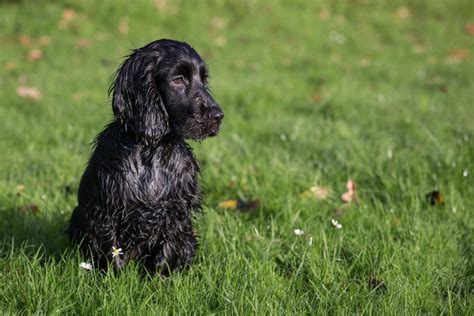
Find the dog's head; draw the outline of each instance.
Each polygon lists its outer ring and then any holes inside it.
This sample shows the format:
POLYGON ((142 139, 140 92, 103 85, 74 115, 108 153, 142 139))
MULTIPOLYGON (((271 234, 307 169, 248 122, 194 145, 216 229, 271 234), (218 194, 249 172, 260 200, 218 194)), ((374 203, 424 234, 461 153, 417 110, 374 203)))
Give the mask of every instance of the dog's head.
POLYGON ((211 95, 207 85, 208 69, 206 64, 193 48, 186 43, 163 39, 151 43, 139 49, 134 50, 117 71, 116 78, 110 90, 113 95, 112 105, 115 117, 128 130, 140 137, 157 140, 168 134, 178 137, 199 140, 217 134, 224 115, 221 109, 211 95))

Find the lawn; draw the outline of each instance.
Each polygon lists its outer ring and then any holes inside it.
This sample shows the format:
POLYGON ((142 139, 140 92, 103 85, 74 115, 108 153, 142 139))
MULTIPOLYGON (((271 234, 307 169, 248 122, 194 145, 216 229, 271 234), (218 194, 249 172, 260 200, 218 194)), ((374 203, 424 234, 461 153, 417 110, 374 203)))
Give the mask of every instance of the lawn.
POLYGON ((184 1, 2 1, 0 8, 0 312, 10 314, 131 314, 144 315, 178 313, 279 314, 365 313, 370 314, 474 314, 474 8, 471 0, 435 1, 184 1), (194 265, 165 279, 144 277, 133 264, 118 275, 83 270, 78 266, 84 259, 63 233, 75 203, 79 181, 91 151, 91 142, 112 117, 107 91, 115 70, 129 50, 159 38, 172 38, 189 42, 210 65, 212 91, 226 113, 220 135, 192 145, 202 168, 202 186, 205 193, 203 215, 195 220, 201 243, 194 265), (221 208, 218 204, 229 199, 259 200, 259 207, 247 209, 221 208), (350 178, 356 185, 355 198, 346 203, 340 199, 350 178), (432 206, 426 194, 436 190, 441 194, 432 206), (330 222, 334 218, 342 227, 338 228, 330 222))

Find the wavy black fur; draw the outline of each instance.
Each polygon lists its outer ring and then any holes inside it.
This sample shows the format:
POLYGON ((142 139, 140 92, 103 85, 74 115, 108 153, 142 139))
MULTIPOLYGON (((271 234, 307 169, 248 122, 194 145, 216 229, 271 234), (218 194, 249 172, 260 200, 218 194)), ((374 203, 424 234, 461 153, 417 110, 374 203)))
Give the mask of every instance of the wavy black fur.
POLYGON ((185 139, 201 140, 208 136, 217 135, 224 114, 210 94, 207 86, 208 68, 202 59, 192 47, 185 43, 172 40, 161 39, 132 52, 117 71, 115 80, 110 89, 114 119, 97 137, 93 153, 81 180, 78 196, 78 206, 74 209, 68 230, 71 240, 80 244, 81 250, 91 256, 97 267, 105 270, 109 263, 119 270, 130 260, 134 259, 143 262, 148 271, 164 273, 190 263, 196 250, 197 242, 192 226, 193 215, 200 210, 200 193, 198 184, 199 168, 191 149, 186 143, 185 139))

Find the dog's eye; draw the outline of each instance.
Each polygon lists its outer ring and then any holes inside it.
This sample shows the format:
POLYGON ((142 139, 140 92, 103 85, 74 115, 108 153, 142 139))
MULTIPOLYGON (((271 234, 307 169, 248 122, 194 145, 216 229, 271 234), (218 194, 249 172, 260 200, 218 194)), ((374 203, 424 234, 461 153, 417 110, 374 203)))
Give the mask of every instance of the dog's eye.
POLYGON ((181 76, 177 77, 176 77, 171 81, 176 85, 184 85, 185 83, 185 81, 183 77, 181 76))

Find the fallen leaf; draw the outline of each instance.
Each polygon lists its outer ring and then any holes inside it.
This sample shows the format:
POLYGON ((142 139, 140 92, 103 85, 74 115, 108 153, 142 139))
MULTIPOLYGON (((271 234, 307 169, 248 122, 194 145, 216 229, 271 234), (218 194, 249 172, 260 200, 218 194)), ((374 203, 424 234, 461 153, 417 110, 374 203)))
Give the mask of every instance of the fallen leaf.
POLYGON ((411 13, 408 7, 403 6, 399 8, 398 8, 395 13, 396 18, 400 20, 404 20, 410 18, 411 14, 411 13))
POLYGON ((349 179, 346 185, 346 187, 348 191, 343 194, 342 193, 341 199, 343 202, 348 203, 355 201, 356 197, 356 183, 351 179, 349 179))
POLYGON ((220 202, 218 205, 219 208, 229 209, 233 209, 237 208, 238 202, 238 200, 227 200, 220 202))
POLYGON ((129 31, 129 22, 128 17, 121 17, 119 22, 118 31, 119 33, 123 35, 127 35, 129 31))
POLYGON ((73 21, 76 19, 77 15, 76 11, 72 9, 64 9, 63 11, 61 20, 58 23, 58 27, 61 29, 66 29, 70 27, 72 21, 73 21))
POLYGON ((155 7, 161 11, 161 10, 165 10, 167 6, 167 0, 155 0, 154 3, 155 3, 155 7))
POLYGON ((438 64, 438 58, 437 58, 434 56, 430 56, 427 61, 429 64, 438 64))
POLYGON ((66 21, 70 21, 76 18, 77 14, 73 9, 64 9, 62 17, 62 19, 66 21))
POLYGON ((421 54, 426 52, 426 47, 423 45, 419 44, 415 44, 412 48, 413 52, 417 54, 421 54))
POLYGON ((216 45, 221 47, 224 46, 225 46, 226 42, 227 42, 225 37, 223 36, 219 36, 217 37, 216 37, 214 41, 216 45))
POLYGON ((18 80, 17 78, 19 84, 23 86, 24 84, 25 86, 28 78, 25 74, 21 74, 18 78, 18 80))
POLYGON ((72 99, 76 101, 79 101, 83 98, 84 94, 80 92, 77 92, 72 95, 72 99))
POLYGON ((50 42, 50 37, 46 36, 41 36, 36 42, 37 44, 41 46, 45 46, 49 44, 50 42))
POLYGON ((359 65, 364 68, 369 66, 371 64, 371 60, 368 58, 361 58, 359 61, 359 65))
POLYGON ((227 23, 227 22, 224 18, 220 17, 215 17, 211 19, 210 24, 213 29, 221 30, 222 29, 226 27, 227 23))
POLYGON ((73 189, 71 185, 66 185, 63 187, 63 191, 66 196, 74 193, 73 189))
POLYGON ((4 68, 6 70, 12 70, 16 69, 18 65, 16 61, 9 61, 5 63, 4 68))
POLYGON ((474 36, 474 23, 466 23, 464 26, 464 31, 465 29, 466 33, 472 36, 474 36))
POLYGON ((459 63, 469 58, 470 54, 469 50, 468 49, 458 48, 450 51, 448 57, 448 63, 459 63))
POLYGON ((253 211, 259 207, 260 205, 260 200, 258 199, 248 201, 231 199, 230 200, 226 200, 219 203, 218 206, 219 208, 228 209, 236 209, 243 212, 253 211))
POLYGON ((319 18, 319 19, 323 20, 327 20, 330 16, 331 15, 329 11, 330 10, 325 9, 321 9, 317 14, 319 18))
POLYGON ((253 211, 257 209, 260 205, 260 200, 258 199, 254 199, 256 200, 244 201, 239 201, 238 206, 237 204, 237 209, 241 211, 253 211))
POLYGON ((37 48, 33 48, 27 55, 27 60, 32 62, 40 60, 43 56, 43 51, 37 48))
POLYGON ((438 92, 439 91, 443 93, 447 93, 448 92, 448 88, 445 86, 441 86, 438 88, 438 92))
POLYGON ((31 45, 32 41, 30 37, 26 35, 21 35, 19 38, 20 44, 24 46, 28 46, 31 45))
POLYGON ((35 40, 29 36, 25 35, 21 35, 19 38, 19 41, 21 45, 26 47, 37 46, 45 46, 49 44, 50 42, 50 37, 48 36, 42 36, 35 40))
POLYGON ((18 186, 17 184, 16 191, 18 192, 16 192, 18 196, 22 194, 26 189, 26 186, 23 184, 19 184, 18 186))
POLYGON ((300 196, 304 198, 311 197, 312 197, 318 200, 323 200, 327 198, 329 194, 329 189, 325 187, 319 186, 312 186, 310 189, 301 193, 300 196))
POLYGON ((426 200, 429 204, 433 206, 440 205, 444 204, 444 197, 439 191, 435 190, 431 192, 430 192, 425 195, 426 200))
POLYGON ((18 210, 23 214, 30 213, 31 213, 35 214, 39 212, 39 207, 35 204, 28 204, 23 206, 18 210))
POLYGON ((287 57, 285 57, 282 62, 283 65, 286 66, 290 66, 293 62, 291 58, 287 57))
POLYGON ((348 206, 348 204, 345 204, 340 207, 335 208, 334 211, 335 215, 338 217, 342 217, 344 214, 348 206))
POLYGON ((371 275, 368 279, 368 285, 370 289, 375 291, 379 293, 386 293, 387 291, 387 287, 384 282, 379 280, 376 278, 372 276, 371 275))
POLYGON ((77 39, 76 43, 76 47, 81 48, 86 48, 90 46, 91 45, 91 41, 85 38, 81 38, 77 39))
POLYGON ((19 87, 18 87, 16 91, 19 96, 30 100, 36 101, 41 99, 42 98, 42 94, 38 89, 34 87, 21 86, 19 87))
POLYGON ((339 14, 335 16, 335 21, 340 24, 344 24, 346 21, 346 17, 343 15, 339 14))
POLYGON ((322 99, 320 94, 315 94, 312 96, 312 100, 315 102, 320 102, 321 100, 322 99))

